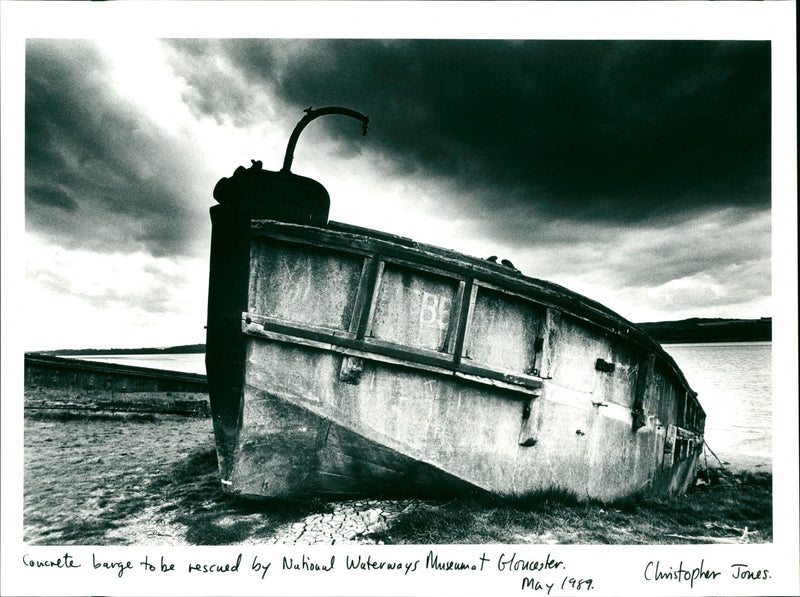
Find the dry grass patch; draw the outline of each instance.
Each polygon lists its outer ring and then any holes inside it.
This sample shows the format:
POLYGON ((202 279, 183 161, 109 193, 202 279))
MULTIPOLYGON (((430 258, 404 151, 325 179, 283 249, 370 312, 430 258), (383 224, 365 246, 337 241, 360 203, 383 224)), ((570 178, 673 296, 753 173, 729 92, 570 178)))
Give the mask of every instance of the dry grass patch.
POLYGON ((770 473, 727 474, 716 471, 709 485, 693 488, 685 495, 660 497, 643 495, 607 504, 596 501, 581 501, 569 493, 556 491, 529 495, 522 498, 505 498, 486 496, 458 499, 421 508, 403 515, 387 530, 373 537, 390 544, 517 543, 601 544, 646 544, 768 542, 772 541, 772 478, 770 473))

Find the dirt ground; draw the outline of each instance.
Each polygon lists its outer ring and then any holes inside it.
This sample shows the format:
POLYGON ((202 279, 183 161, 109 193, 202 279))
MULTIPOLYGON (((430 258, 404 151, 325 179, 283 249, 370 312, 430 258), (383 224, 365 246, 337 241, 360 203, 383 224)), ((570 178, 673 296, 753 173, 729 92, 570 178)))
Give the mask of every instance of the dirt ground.
POLYGON ((331 504, 321 501, 282 503, 243 502, 224 495, 220 488, 211 419, 171 415, 90 413, 35 411, 26 413, 24 437, 24 541, 38 545, 190 545, 290 543, 309 544, 375 543, 370 534, 386 530, 394 518, 424 504, 421 500, 351 500, 331 504))

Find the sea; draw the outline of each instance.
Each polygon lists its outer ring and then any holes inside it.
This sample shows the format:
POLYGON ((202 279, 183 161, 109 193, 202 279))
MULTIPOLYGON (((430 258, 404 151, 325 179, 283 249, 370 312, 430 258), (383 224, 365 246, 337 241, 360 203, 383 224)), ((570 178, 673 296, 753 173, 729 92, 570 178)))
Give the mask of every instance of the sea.
MULTIPOLYGON (((717 458, 727 467, 738 470, 772 470, 772 342, 732 342, 725 343, 665 344, 664 348, 675 360, 684 373, 692 389, 698 393, 698 398, 707 415, 705 436, 708 447, 709 464, 714 464, 717 458)), ((205 374, 204 354, 182 354, 95 355, 76 357, 83 359, 184 372, 205 374)))
POLYGON ((684 374, 706 413, 705 439, 709 447, 721 460, 732 468, 743 470, 772 470, 773 389, 772 370, 772 342, 733 342, 728 343, 666 344, 662 347, 672 356, 684 374))

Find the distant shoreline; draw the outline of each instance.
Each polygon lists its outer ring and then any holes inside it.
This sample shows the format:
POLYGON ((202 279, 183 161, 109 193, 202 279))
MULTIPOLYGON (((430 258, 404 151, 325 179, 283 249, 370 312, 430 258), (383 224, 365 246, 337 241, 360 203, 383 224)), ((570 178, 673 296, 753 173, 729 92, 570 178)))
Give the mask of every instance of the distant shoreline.
MULTIPOLYGON (((764 317, 759 319, 692 318, 678 321, 644 322, 636 324, 660 343, 671 344, 772 341, 772 317, 764 317)), ((160 354, 205 354, 205 344, 191 344, 160 348, 105 348, 63 349, 47 351, 35 351, 39 354, 58 356, 123 355, 160 354)))
POLYGON ((679 321, 651 322, 636 324, 660 343, 706 343, 772 341, 772 321, 771 317, 750 320, 734 319, 711 319, 693 318, 679 321))
POLYGON ((205 353, 205 344, 193 344, 191 345, 184 345, 162 348, 111 348, 97 349, 93 348, 79 349, 63 349, 48 351, 34 351, 38 354, 54 356, 76 356, 80 355, 84 356, 97 355, 130 355, 153 354, 201 354, 205 353))

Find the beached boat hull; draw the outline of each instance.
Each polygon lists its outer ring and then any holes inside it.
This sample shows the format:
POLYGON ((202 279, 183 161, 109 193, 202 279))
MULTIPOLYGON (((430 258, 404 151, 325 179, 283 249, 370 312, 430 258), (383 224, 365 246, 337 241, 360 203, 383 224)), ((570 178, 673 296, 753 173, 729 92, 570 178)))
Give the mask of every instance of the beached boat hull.
POLYGON ((222 483, 227 492, 250 497, 297 497, 320 495, 436 494, 475 490, 514 496, 560 488, 583 498, 610 500, 635 493, 683 491, 694 477, 706 415, 673 360, 646 334, 608 309, 554 284, 521 276, 516 270, 397 237, 337 224, 309 226, 252 219, 222 204, 211 209, 213 226, 207 349, 207 369, 222 483))

